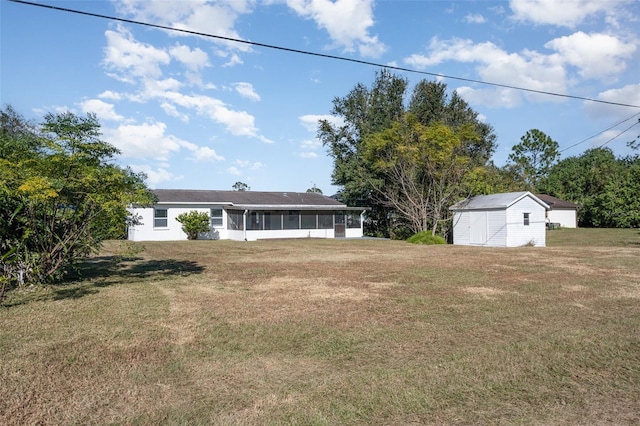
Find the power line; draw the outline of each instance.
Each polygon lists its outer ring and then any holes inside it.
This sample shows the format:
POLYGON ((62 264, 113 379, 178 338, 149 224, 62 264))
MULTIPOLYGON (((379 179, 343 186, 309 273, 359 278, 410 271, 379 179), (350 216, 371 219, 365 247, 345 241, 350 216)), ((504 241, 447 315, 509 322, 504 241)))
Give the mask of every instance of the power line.
POLYGON ((635 126, 639 124, 640 124, 640 120, 639 120, 635 122, 630 126, 617 135, 605 142, 601 145, 598 147, 600 148, 604 147, 606 145, 610 142, 622 135, 628 131, 635 126))
POLYGON ((23 0, 7 0, 16 3, 77 14, 122 22, 194 35, 254 46, 319 57, 343 61, 401 71, 418 74, 486 85, 545 95, 552 96, 625 107, 640 108, 640 105, 627 104, 596 99, 533 89, 486 81, 453 76, 401 67, 388 65, 367 61, 333 55, 314 52, 250 41, 228 37, 204 33, 190 30, 171 27, 100 14, 55 6, 35 3, 23 0))
MULTIPOLYGON (((563 152, 594 138, 602 134, 607 131, 612 129, 632 119, 640 114, 640 112, 634 114, 628 118, 618 122, 607 128, 576 143, 559 151, 559 152, 563 152)), ((632 127, 638 123, 636 122, 630 127, 622 133, 624 133, 632 127)), ((605 145, 616 137, 608 141, 601 146, 605 145)), ((618 136, 622 134, 621 132, 618 136)))

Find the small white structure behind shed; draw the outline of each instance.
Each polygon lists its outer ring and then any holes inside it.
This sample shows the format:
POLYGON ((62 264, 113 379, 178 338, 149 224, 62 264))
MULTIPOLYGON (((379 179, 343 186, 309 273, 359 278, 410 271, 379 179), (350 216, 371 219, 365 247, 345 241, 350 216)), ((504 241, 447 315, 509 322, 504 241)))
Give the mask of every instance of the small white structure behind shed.
POLYGON ((543 248, 546 244, 546 236, 545 213, 549 206, 530 192, 513 192, 487 195, 473 197, 460 201, 449 208, 453 213, 453 244, 458 245, 471 245, 497 247, 516 247, 530 245, 543 248))

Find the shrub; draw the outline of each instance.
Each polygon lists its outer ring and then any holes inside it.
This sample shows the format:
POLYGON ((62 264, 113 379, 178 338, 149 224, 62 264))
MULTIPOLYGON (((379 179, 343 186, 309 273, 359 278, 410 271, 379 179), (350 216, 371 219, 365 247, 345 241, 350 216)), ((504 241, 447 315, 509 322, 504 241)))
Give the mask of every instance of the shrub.
POLYGON ((431 231, 422 231, 415 234, 407 239, 407 242, 415 244, 424 244, 428 245, 437 244, 446 244, 446 240, 442 237, 438 235, 432 237, 431 231))
POLYGON ((206 212, 200 212, 193 210, 192 211, 183 213, 176 217, 177 221, 182 224, 182 230, 186 233, 189 240, 195 240, 198 238, 198 234, 209 231, 209 214, 206 212))

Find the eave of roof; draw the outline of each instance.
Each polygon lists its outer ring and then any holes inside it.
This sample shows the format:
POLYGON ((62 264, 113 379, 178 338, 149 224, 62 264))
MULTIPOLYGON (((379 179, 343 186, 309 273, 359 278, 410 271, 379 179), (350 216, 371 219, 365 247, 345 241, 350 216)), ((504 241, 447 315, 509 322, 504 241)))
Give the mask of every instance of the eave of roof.
POLYGON ((241 191, 188 190, 157 189, 152 192, 157 196, 157 205, 222 205, 240 209, 255 210, 285 210, 289 209, 308 210, 368 210, 364 207, 348 207, 344 204, 332 198, 316 193, 276 192, 241 191))
POLYGON ((537 203, 546 209, 550 207, 543 201, 531 193, 526 191, 522 192, 500 193, 497 194, 481 195, 462 200, 448 208, 453 211, 466 210, 476 210, 499 209, 506 209, 526 197, 529 197, 537 203))

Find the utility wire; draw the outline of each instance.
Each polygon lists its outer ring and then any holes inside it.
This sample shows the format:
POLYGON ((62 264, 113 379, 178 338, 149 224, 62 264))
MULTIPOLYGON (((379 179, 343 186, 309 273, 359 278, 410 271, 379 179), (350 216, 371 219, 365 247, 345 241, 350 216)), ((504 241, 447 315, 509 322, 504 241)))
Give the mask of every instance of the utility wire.
POLYGON ((622 135, 628 131, 635 126, 639 124, 640 124, 640 120, 639 120, 635 122, 630 126, 617 135, 605 142, 601 145, 598 147, 600 148, 604 147, 606 145, 610 142, 622 135))
MULTIPOLYGON (((607 131, 612 129, 634 118, 635 117, 640 115, 640 111, 639 113, 634 114, 628 118, 618 122, 607 128, 593 135, 582 140, 559 151, 559 152, 563 152, 594 138, 602 134, 607 131)), ((625 132, 638 123, 636 122, 630 127, 622 133, 625 132)), ((612 140, 608 140, 603 146, 609 142, 612 140)))
POLYGON ((571 95, 533 89, 503 84, 447 75, 401 67, 388 65, 367 61, 333 55, 302 50, 256 42, 233 38, 155 24, 77 10, 50 5, 35 3, 23 0, 7 0, 16 3, 94 17, 172 31, 238 43, 295 53, 355 63, 412 73, 425 75, 499 87, 539 94, 580 100, 585 101, 634 108, 640 108, 640 105, 627 104, 571 95))

